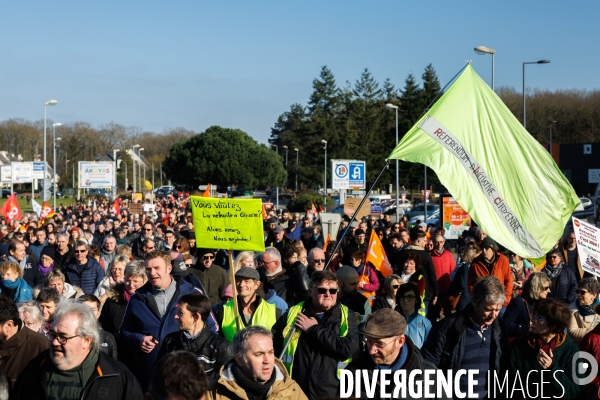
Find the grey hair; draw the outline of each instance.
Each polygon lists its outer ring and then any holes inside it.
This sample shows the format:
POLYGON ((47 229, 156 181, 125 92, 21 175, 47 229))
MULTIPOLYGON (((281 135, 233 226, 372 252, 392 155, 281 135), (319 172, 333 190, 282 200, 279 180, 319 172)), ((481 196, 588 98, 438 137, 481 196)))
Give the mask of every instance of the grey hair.
POLYGON ((110 239, 114 239, 116 244, 116 242, 117 240, 115 236, 111 234, 107 234, 109 235, 106 235, 103 241, 103 245, 104 244, 110 239))
POLYGON ((60 238, 62 238, 66 240, 68 243, 69 239, 69 235, 65 233, 59 233, 57 236, 57 241, 60 238))
POLYGON ((551 285, 551 279, 545 273, 541 272, 537 272, 531 274, 527 280, 523 284, 522 292, 525 296, 532 300, 536 300, 540 299, 540 294, 543 291, 544 285, 551 285))
POLYGON ((115 263, 120 263, 124 265, 124 267, 126 267, 130 261, 129 258, 123 255, 117 255, 109 265, 109 266, 106 271, 106 275, 110 275, 112 271, 112 269, 115 263))
POLYGON ((89 246, 87 242, 83 240, 78 240, 73 247, 74 249, 78 247, 85 247, 89 252, 89 246))
POLYGON ((75 334, 85 338, 92 338, 92 343, 91 344, 92 348, 99 349, 100 339, 99 328, 98 323, 90 307, 84 304, 78 302, 74 299, 69 299, 60 303, 53 316, 52 329, 61 321, 68 316, 74 315, 79 319, 79 324, 75 334))
POLYGON ((147 276, 146 273, 146 269, 143 261, 132 261, 127 264, 125 268, 125 272, 124 274, 125 278, 131 277, 134 276, 139 276, 144 278, 144 280, 147 276))
POLYGON ((497 277, 493 276, 481 276, 476 280, 471 294, 472 302, 478 305, 485 301, 494 304, 503 304, 506 300, 506 296, 504 287, 497 277))
POLYGON ((270 258, 274 261, 277 260, 281 265, 281 255, 278 249, 274 247, 268 247, 265 249, 265 253, 269 254, 270 258))
POLYGON ((579 283, 578 284, 578 288, 581 289, 585 289, 592 294, 597 295, 600 291, 600 282, 594 277, 588 277, 581 279, 579 283))
POLYGON ((323 250, 317 247, 315 247, 309 251, 307 256, 308 260, 314 260, 314 252, 318 250, 324 251, 323 250))
POLYGON ((251 337, 255 335, 260 335, 268 337, 273 340, 273 332, 261 326, 256 325, 252 325, 236 333, 233 339, 233 347, 234 355, 238 355, 246 361, 246 352, 248 349, 248 342, 251 337))
POLYGON ((32 318, 42 326, 44 322, 43 320, 43 316, 40 309, 38 305, 31 305, 28 301, 23 303, 17 303, 19 315, 22 321, 24 318, 22 317, 26 315, 32 318))

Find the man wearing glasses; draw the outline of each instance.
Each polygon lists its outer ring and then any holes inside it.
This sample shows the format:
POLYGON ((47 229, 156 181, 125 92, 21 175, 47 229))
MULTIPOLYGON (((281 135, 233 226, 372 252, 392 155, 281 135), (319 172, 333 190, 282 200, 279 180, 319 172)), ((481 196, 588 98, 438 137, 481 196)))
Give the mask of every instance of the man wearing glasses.
POLYGON ((82 241, 78 241, 74 247, 74 253, 75 257, 64 267, 63 272, 67 282, 74 286, 81 288, 85 294, 93 294, 96 289, 105 276, 103 269, 95 258, 88 255, 88 245, 82 241))
POLYGON ((133 241, 132 246, 132 252, 133 256, 139 259, 144 259, 143 247, 143 243, 145 239, 150 239, 156 242, 154 246, 156 250, 162 251, 164 249, 163 242, 159 237, 154 234, 154 228, 151 222, 145 222, 143 226, 140 236, 133 241))
POLYGON ((229 283, 228 275, 222 267, 213 263, 216 254, 216 250, 203 248, 197 249, 198 260, 195 266, 188 271, 201 282, 212 305, 219 304, 221 295, 229 283))
POLYGON ((355 320, 349 312, 347 307, 337 302, 338 284, 336 275, 330 271, 319 271, 312 274, 309 299, 292 307, 273 327, 275 348, 277 356, 283 351, 281 359, 292 378, 297 382, 308 398, 312 399, 325 398, 336 398, 339 394, 339 371, 345 368, 359 348, 358 329, 355 320), (284 344, 289 341, 288 345, 284 348, 284 344))
POLYGON ((18 378, 10 398, 27 399, 57 398, 64 399, 93 399, 97 398, 116 399, 142 399, 143 395, 140 385, 131 372, 122 364, 99 350, 99 341, 98 324, 91 310, 84 304, 65 302, 56 312, 48 337, 50 341, 50 348, 32 360, 18 378))
POLYGON ((315 247, 309 251, 307 259, 308 261, 308 274, 311 275, 316 271, 322 271, 324 268, 326 259, 325 254, 321 248, 315 247))
MULTIPOLYGON (((432 363, 424 359, 420 352, 406 333, 407 325, 405 318, 396 311, 390 308, 383 308, 369 315, 360 332, 366 336, 366 347, 362 352, 358 360, 352 362, 347 369, 353 373, 357 370, 368 371, 370 375, 374 370, 378 369, 380 374, 383 370, 391 371, 390 377, 397 371, 406 371, 407 378, 413 371, 422 371, 413 382, 414 386, 420 385, 424 392, 423 371, 437 369, 432 363)), ((378 400, 380 394, 379 379, 375 380, 368 378, 359 380, 363 383, 376 381, 377 387, 374 393, 378 400)), ((438 393, 433 382, 431 387, 426 390, 430 393, 438 393)), ((361 388, 362 398, 367 398, 364 384, 361 388)), ((391 392, 390 388, 390 384, 387 392, 391 392)))

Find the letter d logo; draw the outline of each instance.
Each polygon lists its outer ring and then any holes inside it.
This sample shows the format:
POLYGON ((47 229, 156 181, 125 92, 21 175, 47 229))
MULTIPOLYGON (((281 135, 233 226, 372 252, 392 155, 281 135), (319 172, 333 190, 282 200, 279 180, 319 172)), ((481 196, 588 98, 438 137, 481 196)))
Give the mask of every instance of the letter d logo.
POLYGON ((598 364, 594 356, 587 352, 581 351, 575 353, 572 360, 572 378, 574 382, 579 385, 586 385, 592 382, 598 374, 598 364), (585 376, 582 378, 579 376, 585 376))

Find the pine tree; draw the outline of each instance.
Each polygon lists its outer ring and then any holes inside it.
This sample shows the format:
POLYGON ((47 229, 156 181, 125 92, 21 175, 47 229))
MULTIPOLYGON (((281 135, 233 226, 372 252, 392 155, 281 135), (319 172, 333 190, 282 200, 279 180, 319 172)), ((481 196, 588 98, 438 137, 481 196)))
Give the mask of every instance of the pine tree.
POLYGON ((434 68, 430 63, 425 69, 424 73, 422 74, 423 86, 422 97, 423 95, 423 105, 426 107, 430 107, 432 102, 438 95, 441 90, 440 83, 434 68))
POLYGON ((361 77, 356 83, 354 91, 355 96, 360 100, 370 103, 380 99, 382 94, 382 90, 380 89, 378 83, 369 71, 368 68, 365 68, 361 75, 361 77))
POLYGON ((321 67, 320 79, 313 79, 313 92, 310 97, 308 109, 311 115, 322 113, 329 116, 337 109, 340 99, 340 91, 336 84, 334 76, 330 69, 326 66, 321 67))

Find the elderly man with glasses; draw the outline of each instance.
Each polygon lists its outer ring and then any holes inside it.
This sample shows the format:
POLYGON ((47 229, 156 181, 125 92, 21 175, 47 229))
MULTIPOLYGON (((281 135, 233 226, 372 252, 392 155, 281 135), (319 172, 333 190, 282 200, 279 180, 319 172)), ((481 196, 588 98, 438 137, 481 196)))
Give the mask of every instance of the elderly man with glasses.
POLYGON ((143 247, 145 239, 152 239, 155 243, 155 250, 161 251, 164 250, 164 243, 162 239, 155 234, 154 227, 151 222, 145 222, 141 231, 141 233, 132 243, 132 252, 133 256, 139 259, 144 259, 144 252, 143 247))
POLYGON ((326 260, 325 254, 323 250, 319 248, 315 247, 309 251, 307 258, 308 264, 308 274, 311 275, 316 271, 321 271, 324 269, 326 260))

